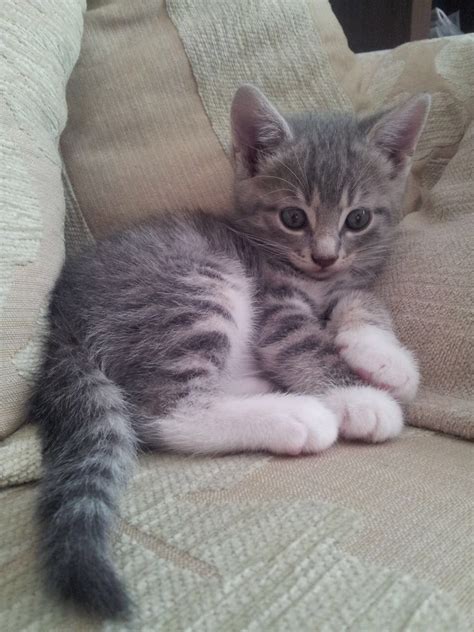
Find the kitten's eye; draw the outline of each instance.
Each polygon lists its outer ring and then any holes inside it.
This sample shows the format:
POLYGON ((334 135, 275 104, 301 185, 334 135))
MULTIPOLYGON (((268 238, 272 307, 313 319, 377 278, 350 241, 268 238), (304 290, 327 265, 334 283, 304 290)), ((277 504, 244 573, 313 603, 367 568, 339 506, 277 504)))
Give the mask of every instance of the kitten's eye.
POLYGON ((369 210, 362 208, 352 210, 346 218, 345 223, 346 227, 352 231, 359 231, 365 228, 369 223, 371 219, 371 214, 369 210))
POLYGON ((284 208, 280 213, 280 218, 285 227, 292 230, 298 230, 304 227, 307 223, 307 215, 302 209, 295 207, 284 208))

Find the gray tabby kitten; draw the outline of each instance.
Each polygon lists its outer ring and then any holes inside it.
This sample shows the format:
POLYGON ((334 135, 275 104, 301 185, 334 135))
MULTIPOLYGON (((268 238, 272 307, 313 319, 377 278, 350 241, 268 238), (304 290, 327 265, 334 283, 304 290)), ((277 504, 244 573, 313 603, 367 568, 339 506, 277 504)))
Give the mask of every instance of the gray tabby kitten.
POLYGON ((66 263, 52 295, 49 314, 51 331, 31 405, 32 416, 40 423, 44 460, 39 509, 43 555, 50 583, 56 592, 100 616, 124 615, 130 603, 110 561, 108 537, 116 510, 117 494, 131 470, 138 447, 205 454, 266 450, 275 454, 295 455, 323 451, 340 437, 371 442, 385 441, 401 432, 403 422, 400 404, 414 398, 419 381, 416 361, 393 334, 388 313, 367 290, 387 256, 413 153, 429 109, 429 96, 419 96, 387 113, 359 121, 348 115, 307 114, 283 117, 255 87, 243 86, 237 91, 231 108, 235 167, 235 210, 230 219, 220 219, 198 212, 168 215, 99 242, 91 252, 66 263))

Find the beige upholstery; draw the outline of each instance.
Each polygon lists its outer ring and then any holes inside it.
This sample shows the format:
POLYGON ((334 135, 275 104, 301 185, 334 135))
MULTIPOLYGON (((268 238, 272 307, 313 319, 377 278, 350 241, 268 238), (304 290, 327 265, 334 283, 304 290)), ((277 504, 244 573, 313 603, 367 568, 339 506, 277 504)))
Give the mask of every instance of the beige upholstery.
POLYGON ((193 208, 201 205, 216 211, 229 204, 231 185, 231 167, 212 129, 201 103, 193 76, 180 39, 166 12, 163 0, 141 0, 137 2, 114 0, 97 6, 86 14, 86 25, 80 58, 68 87, 69 123, 67 131, 62 138, 62 151, 73 187, 86 220, 94 236, 101 236, 165 208, 193 208))
MULTIPOLYGON (((141 457, 138 470, 124 498, 114 543, 115 558, 137 605, 137 613, 129 624, 95 626, 51 602, 44 592, 37 566, 33 506, 37 486, 9 487, 0 493, 0 564, 2 568, 0 591, 0 618, 3 632, 83 630, 190 631, 196 632, 300 630, 426 631, 468 631, 473 602, 472 571, 472 446, 461 439, 410 428, 395 442, 377 446, 341 444, 319 457, 275 458, 263 455, 247 455, 213 458, 150 455, 141 457)), ((25 427, 16 443, 10 439, 6 448, 0 448, 0 461, 22 462, 26 481, 38 475, 34 436, 25 427)), ((10 481, 21 482, 20 476, 11 472, 10 481)))
POLYGON ((33 0, 3 0, 0 19, 2 54, 0 58, 0 154, 1 175, 0 188, 0 389, 1 396, 0 417, 0 439, 14 431, 24 421, 24 407, 34 369, 38 362, 41 337, 45 329, 45 314, 48 293, 52 287, 62 264, 64 252, 63 228, 64 214, 64 200, 61 182, 61 161, 57 147, 60 134, 66 122, 66 109, 64 87, 78 55, 82 29, 82 12, 86 4, 81 0, 65 0, 58 5, 54 0, 45 0, 40 3, 33 0))
MULTIPOLYGON (((232 87, 242 80, 258 81, 283 109, 338 107, 362 112, 393 103, 421 88, 434 93, 434 109, 416 157, 395 254, 378 289, 392 308, 400 334, 420 355, 425 387, 409 413, 410 422, 467 437, 472 434, 472 258, 468 240, 473 210, 472 39, 466 38, 411 44, 387 53, 356 57, 350 51, 326 0, 263 0, 259 2, 168 0, 94 0, 89 2, 81 57, 68 88, 69 123, 61 145, 68 173, 62 173, 67 213, 65 227, 67 255, 73 255, 96 238, 167 207, 204 206, 214 213, 227 207, 231 196, 231 168, 227 154, 227 113, 232 87), (228 54, 238 50, 240 64, 228 54)), ((278 632, 283 630, 458 631, 473 629, 472 445, 457 437, 409 427, 398 440, 378 447, 342 443, 318 457, 290 458, 250 455, 195 459, 170 455, 141 455, 134 478, 125 495, 114 541, 114 555, 138 608, 130 622, 98 624, 57 604, 46 594, 38 566, 34 504, 41 470, 37 429, 27 424, 0 443, 0 627, 2 632, 108 631, 278 632)), ((50 111, 61 113, 52 132, 49 116, 32 125, 25 108, 17 145, 2 130, 0 149, 11 152, 13 165, 34 157, 33 179, 13 169, 17 199, 34 201, 26 214, 12 214, 15 224, 4 223, 8 239, 26 242, 31 261, 22 258, 25 249, 13 245, 1 264, 16 274, 8 300, 7 341, 15 341, 13 357, 30 340, 39 340, 34 323, 61 262, 64 206, 58 190, 60 166, 53 142, 63 122, 62 90, 37 96, 51 99, 50 111), (43 129, 40 143, 34 134, 43 129)), ((56 71, 64 82, 77 50, 81 30, 79 2, 39 3, 4 2, 17 55, 9 58, 14 79, 25 61, 41 60, 41 72, 56 71)), ((17 425, 26 387, 8 391, 4 414, 10 429, 17 425)), ((23 366, 32 367, 31 354, 22 353, 23 366)), ((11 370, 9 350, 6 377, 20 373, 11 370)))

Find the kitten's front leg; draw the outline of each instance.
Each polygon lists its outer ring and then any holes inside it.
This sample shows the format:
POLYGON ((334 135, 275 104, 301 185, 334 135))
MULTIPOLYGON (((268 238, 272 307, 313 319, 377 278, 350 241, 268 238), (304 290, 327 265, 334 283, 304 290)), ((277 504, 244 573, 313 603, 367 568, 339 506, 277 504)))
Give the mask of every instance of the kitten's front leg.
POLYGON ((335 345, 344 360, 361 379, 379 388, 390 392, 395 398, 404 403, 412 401, 416 395, 420 379, 417 363, 412 353, 399 342, 392 330, 390 318, 386 310, 373 295, 363 291, 352 291, 342 297, 336 305, 332 313, 329 326, 335 336, 335 345))
POLYGON ((261 369, 283 391, 316 395, 322 403, 335 414, 340 433, 344 438, 376 442, 384 441, 399 434, 403 426, 403 415, 400 406, 389 394, 371 386, 364 385, 338 353, 332 342, 332 333, 325 330, 300 292, 293 294, 288 286, 286 296, 281 287, 277 288, 266 297, 260 313, 260 322, 257 353, 261 369))

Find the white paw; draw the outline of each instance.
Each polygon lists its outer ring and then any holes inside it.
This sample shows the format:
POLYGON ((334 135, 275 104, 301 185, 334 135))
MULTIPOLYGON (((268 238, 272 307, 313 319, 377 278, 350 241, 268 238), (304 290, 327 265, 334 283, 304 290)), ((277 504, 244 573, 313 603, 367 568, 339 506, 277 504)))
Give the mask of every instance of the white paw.
POLYGON ((403 414, 400 406, 391 396, 384 392, 368 386, 336 388, 326 396, 326 402, 336 415, 340 426, 340 435, 347 439, 356 439, 374 443, 385 441, 400 434, 403 427, 403 414))
POLYGON ((315 397, 299 395, 288 395, 281 398, 277 409, 272 416, 272 431, 268 448, 272 452, 281 454, 296 455, 304 453, 316 453, 328 448, 337 440, 338 430, 338 424, 335 414, 315 397))
POLYGON ((369 383, 391 393, 395 398, 404 403, 413 400, 416 395, 419 383, 419 373, 414 356, 396 340, 395 336, 378 328, 371 326, 361 327, 361 328, 343 331, 336 336, 335 343, 341 356, 359 377, 369 383))

